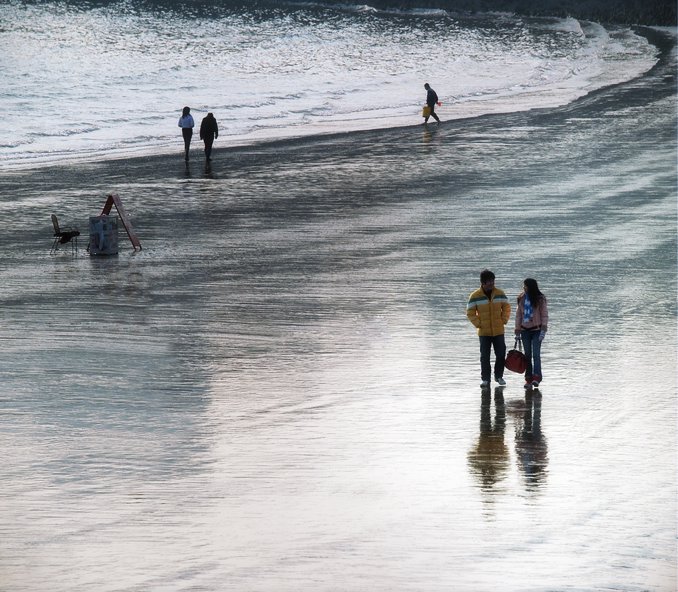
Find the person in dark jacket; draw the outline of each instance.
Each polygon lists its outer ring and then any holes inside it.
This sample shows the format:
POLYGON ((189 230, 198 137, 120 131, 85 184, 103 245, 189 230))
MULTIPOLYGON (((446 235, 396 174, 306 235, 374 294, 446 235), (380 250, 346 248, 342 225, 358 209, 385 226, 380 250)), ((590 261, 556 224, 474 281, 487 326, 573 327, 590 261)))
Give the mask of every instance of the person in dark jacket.
MULTIPOLYGON (((440 120, 438 116, 435 112, 435 108, 436 104, 440 104, 437 93, 432 89, 428 83, 425 83, 424 87, 427 92, 426 103, 430 110, 430 115, 440 124, 440 120)), ((428 123, 428 117, 426 117, 424 123, 428 123)))
POLYGON ((200 130, 200 138, 204 141, 206 160, 210 162, 211 158, 212 146, 214 141, 218 136, 218 127, 217 122, 212 113, 210 112, 206 117, 202 119, 200 130))

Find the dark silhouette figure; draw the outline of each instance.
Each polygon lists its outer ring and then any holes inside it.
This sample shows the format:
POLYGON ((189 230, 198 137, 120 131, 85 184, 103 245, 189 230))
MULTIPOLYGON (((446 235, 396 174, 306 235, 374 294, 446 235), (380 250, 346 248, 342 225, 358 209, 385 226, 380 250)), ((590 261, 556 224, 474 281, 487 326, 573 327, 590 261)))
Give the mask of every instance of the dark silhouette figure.
MULTIPOLYGON (((423 86, 427 91, 426 103, 430 110, 430 115, 440 124, 440 120, 438 116, 435 112, 435 108, 436 104, 439 104, 438 94, 432 89, 428 83, 423 86)), ((428 122, 429 117, 425 117, 424 123, 428 122)))
POLYGON ((189 161, 189 153, 190 145, 193 133, 194 123, 193 117, 190 114, 190 108, 186 106, 183 109, 181 118, 179 120, 178 125, 182 130, 182 135, 184 140, 185 150, 185 160, 189 161))
POLYGON ((204 140, 205 148, 205 152, 206 160, 210 162, 211 158, 212 146, 215 139, 218 138, 218 123, 211 112, 201 121, 200 134, 200 139, 204 140))

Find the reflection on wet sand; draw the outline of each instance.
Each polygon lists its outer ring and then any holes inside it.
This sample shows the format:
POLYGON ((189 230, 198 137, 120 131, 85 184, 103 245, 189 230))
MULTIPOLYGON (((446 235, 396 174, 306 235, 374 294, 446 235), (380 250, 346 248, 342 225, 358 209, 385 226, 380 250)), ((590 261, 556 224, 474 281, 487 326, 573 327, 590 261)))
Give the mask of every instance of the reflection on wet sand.
POLYGON ((489 389, 482 391, 481 400, 480 432, 477 442, 468 454, 468 462, 469 468, 480 489, 487 497, 486 501, 491 501, 491 494, 500 481, 505 480, 509 474, 510 460, 510 451, 505 442, 505 433, 507 413, 513 418, 515 430, 515 446, 516 462, 523 482, 528 492, 535 492, 546 483, 548 460, 547 442, 541 429, 542 394, 536 389, 525 394, 525 398, 506 404, 502 387, 497 387, 494 392, 494 418, 492 414, 492 394, 489 389))
POLYGON ((301 592, 342 589, 434 592, 440 590, 676 590, 676 342, 670 331, 647 332, 660 309, 666 322, 675 321, 676 215, 675 59, 643 86, 624 85, 560 110, 444 124, 424 146, 419 128, 233 149, 207 167, 195 157, 184 178, 184 163, 158 157, 0 176, 2 216, 3 346, 0 444, 7 459, 0 470, 0 569, 3 591, 224 589, 301 592), (477 390, 477 339, 462 312, 471 282, 484 261, 502 270, 505 286, 518 286, 529 269, 543 270, 559 321, 544 355, 549 375, 543 399, 526 397, 517 375, 502 392, 477 390), (142 252, 110 259, 50 255, 49 206, 73 219, 114 187, 124 199, 145 247, 142 252), (527 207, 539 203, 533 224, 523 224, 527 207))
POLYGON ((546 483, 548 459, 547 443, 541 430, 542 397, 540 391, 536 390, 525 394, 525 406, 522 414, 518 413, 515 416, 515 448, 518 466, 527 490, 534 492, 546 483))
POLYGON ((506 421, 506 408, 503 393, 503 388, 497 387, 494 392, 495 412, 493 422, 491 413, 492 403, 490 390, 483 390, 481 397, 480 433, 476 444, 468 454, 468 462, 470 470, 483 492, 490 492, 497 483, 506 477, 509 467, 509 450, 504 440, 506 421))

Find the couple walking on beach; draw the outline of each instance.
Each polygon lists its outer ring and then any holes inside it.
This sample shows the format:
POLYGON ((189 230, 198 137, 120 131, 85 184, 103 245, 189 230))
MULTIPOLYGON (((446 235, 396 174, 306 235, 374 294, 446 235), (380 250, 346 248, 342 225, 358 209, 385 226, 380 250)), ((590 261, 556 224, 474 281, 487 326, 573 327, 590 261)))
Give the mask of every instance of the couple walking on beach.
MULTIPOLYGON (((480 274, 480 287, 470 294, 467 305, 467 318, 477 329, 480 342, 481 388, 489 388, 492 374, 490 359, 491 348, 495 355, 494 376, 495 380, 500 386, 507 384, 503 377, 506 349, 504 337, 504 327, 510 319, 511 307, 506 294, 495 286, 495 274, 486 268, 480 274)), ((514 331, 517 339, 521 339, 527 361, 527 367, 525 373, 525 389, 537 388, 542 380, 541 355, 541 346, 548 328, 548 312, 546 296, 539 290, 537 280, 528 277, 523 283, 523 292, 518 296, 514 331)))
MULTIPOLYGON (((211 155, 213 142, 218 136, 218 125, 213 113, 209 112, 202 120, 200 128, 200 139, 204 141, 205 147, 205 154, 207 162, 211 160, 211 155)), ((182 115, 179 120, 178 125, 182 130, 185 149, 185 160, 189 161, 189 150, 195 124, 192 116, 190 113, 190 107, 183 107, 182 115)))

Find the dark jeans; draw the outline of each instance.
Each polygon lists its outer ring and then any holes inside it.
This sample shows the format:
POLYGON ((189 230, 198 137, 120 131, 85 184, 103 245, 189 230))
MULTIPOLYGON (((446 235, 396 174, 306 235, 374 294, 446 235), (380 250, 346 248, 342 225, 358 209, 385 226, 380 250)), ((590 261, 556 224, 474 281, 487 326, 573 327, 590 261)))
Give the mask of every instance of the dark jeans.
POLYGON ((205 154, 207 159, 210 159, 214 140, 214 137, 206 137, 204 138, 205 150, 205 154))
POLYGON ((185 154, 186 160, 188 160, 189 154, 189 150, 192 137, 193 133, 193 128, 182 128, 182 133, 184 141, 185 147, 185 154))
MULTIPOLYGON (((428 104, 428 105, 430 109, 430 116, 434 118, 436 121, 440 121, 439 118, 435 112, 435 103, 433 104, 428 104)), ((429 118, 426 118, 426 122, 428 119, 429 118)))
POLYGON ((503 377, 505 360, 506 348, 504 334, 495 336, 479 336, 480 345, 481 379, 490 382, 492 373, 490 359, 491 348, 494 348, 495 357, 494 376, 497 378, 503 377))
POLYGON ((521 338, 523 344, 525 355, 528 361, 525 376, 526 380, 530 381, 534 380, 541 381, 542 376, 541 359, 540 355, 541 349, 541 341, 539 340, 540 330, 527 331, 522 329, 521 338))

